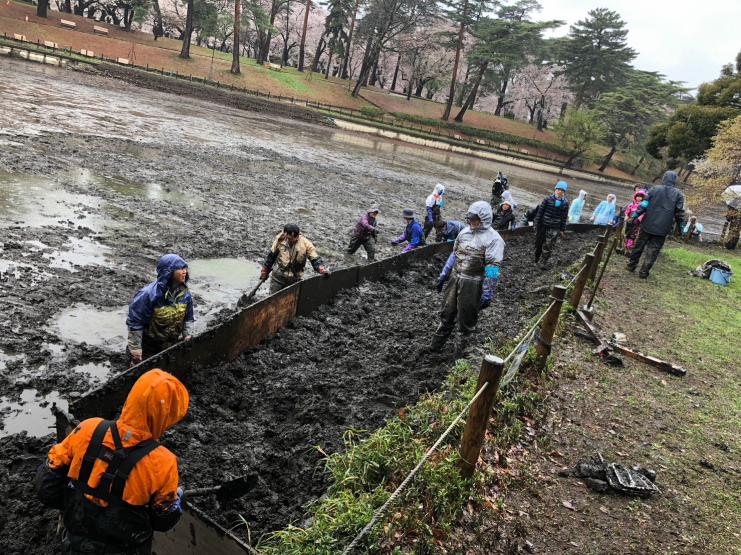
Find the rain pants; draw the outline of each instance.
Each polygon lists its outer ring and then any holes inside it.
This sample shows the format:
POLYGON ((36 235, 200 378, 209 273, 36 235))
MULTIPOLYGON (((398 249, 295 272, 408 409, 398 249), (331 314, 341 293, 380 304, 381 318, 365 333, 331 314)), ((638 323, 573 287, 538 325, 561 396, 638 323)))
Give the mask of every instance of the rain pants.
POLYGON ((41 501, 48 506, 64 510, 64 521, 67 534, 63 542, 63 553, 115 553, 150 554, 153 531, 166 531, 176 524, 182 512, 178 486, 178 470, 176 456, 157 441, 164 432, 182 419, 188 410, 189 395, 183 384, 172 375, 156 368, 143 374, 132 387, 119 418, 114 421, 92 418, 82 421, 73 432, 49 451, 47 461, 40 466, 36 478, 36 490, 41 501))
POLYGON ((468 212, 477 214, 481 222, 477 230, 466 226, 457 237, 453 249, 438 280, 445 282, 443 303, 440 315, 441 322, 433 338, 433 349, 440 348, 452 332, 457 322, 461 337, 461 347, 466 345, 471 334, 475 331, 479 310, 486 307, 491 302, 500 272, 500 265, 503 258, 505 243, 501 237, 492 227, 492 212, 489 204, 484 201, 477 201, 471 205, 468 212))
POLYGON ((375 260, 375 246, 377 239, 377 224, 376 220, 372 215, 377 209, 371 208, 363 215, 357 223, 352 233, 350 243, 347 249, 347 254, 353 255, 362 245, 366 251, 369 262, 375 260))

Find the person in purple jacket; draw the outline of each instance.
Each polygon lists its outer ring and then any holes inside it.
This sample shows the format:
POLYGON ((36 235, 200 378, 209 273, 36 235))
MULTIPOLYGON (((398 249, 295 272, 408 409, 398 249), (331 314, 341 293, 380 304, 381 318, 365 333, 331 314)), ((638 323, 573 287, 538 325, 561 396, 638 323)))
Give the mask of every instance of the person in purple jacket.
POLYGON ((379 213, 379 209, 374 206, 367 210, 357 223, 352 233, 350 242, 346 252, 349 255, 353 255, 362 245, 367 253, 368 261, 375 261, 375 245, 377 241, 377 217, 379 213))
POLYGON ((403 218, 405 219, 406 225, 404 232, 396 239, 390 242, 392 246, 396 246, 406 242, 408 242, 402 252, 407 252, 421 246, 425 246, 425 237, 422 225, 415 219, 413 210, 409 209, 405 209, 403 212, 403 218))

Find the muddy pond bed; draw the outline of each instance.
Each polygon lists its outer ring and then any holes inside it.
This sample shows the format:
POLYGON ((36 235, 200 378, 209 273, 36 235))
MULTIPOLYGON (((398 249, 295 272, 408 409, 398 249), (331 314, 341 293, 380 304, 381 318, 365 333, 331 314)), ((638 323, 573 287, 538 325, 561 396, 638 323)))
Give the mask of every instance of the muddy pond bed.
MULTIPOLYGON (((192 402, 187 418, 166 435, 165 442, 181 459, 181 479, 186 488, 210 486, 247 474, 258 473, 259 484, 243 498, 225 501, 213 496, 192 501, 229 529, 246 519, 253 539, 291 523, 301 526, 305 517, 305 504, 321 496, 328 486, 321 456, 343 449, 342 434, 349 429, 374 430, 406 404, 414 403, 422 393, 437 390, 453 363, 452 344, 442 354, 430 354, 426 348, 437 324, 440 299, 432 286, 445 260, 439 255, 427 262, 416 263, 401 275, 391 273, 383 281, 363 284, 339 293, 336 298, 307 317, 299 317, 260 346, 227 363, 194 371, 188 382, 192 402)), ((554 282, 554 271, 534 270, 531 263, 532 235, 508 238, 502 278, 492 306, 482 313, 474 344, 480 349, 488 337, 496 342, 515 337, 525 323, 549 302, 547 291, 531 291, 554 282)), ((554 269, 561 269, 578 260, 595 241, 596 233, 570 234, 555 256, 554 269)), ((247 537, 244 525, 234 531, 247 537)), ((471 355, 484 351, 473 348, 471 355)))

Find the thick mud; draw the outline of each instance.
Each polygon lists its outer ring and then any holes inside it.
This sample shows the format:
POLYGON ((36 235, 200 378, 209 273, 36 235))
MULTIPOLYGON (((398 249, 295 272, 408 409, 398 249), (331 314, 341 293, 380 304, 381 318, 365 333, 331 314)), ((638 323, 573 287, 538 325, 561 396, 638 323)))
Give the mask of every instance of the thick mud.
MULTIPOLYGON (((126 368, 124 310, 133 293, 154 277, 154 266, 161 253, 175 251, 193 263, 191 284, 200 331, 218 320, 256 280, 256 266, 284 222, 297 221, 317 246, 331 268, 364 261, 360 255, 349 261, 342 254, 357 218, 369 204, 381 205, 379 257, 399 252, 387 243, 401 231, 400 211, 409 206, 421 213, 424 200, 438 180, 447 186, 445 216, 462 220, 469 203, 487 197, 496 166, 468 168, 465 157, 426 158, 425 151, 386 141, 366 141, 326 127, 272 117, 147 90, 94 76, 0 59, 0 280, 0 466, 3 500, 0 552, 15 553, 21 545, 37 546, 31 552, 43 552, 49 516, 33 503, 30 483, 35 465, 42 460, 47 443, 17 433, 49 438, 52 402, 63 407, 99 382, 126 368)), ((402 404, 415 400, 420 392, 438 386, 451 360, 433 362, 417 356, 437 322, 438 298, 431 288, 437 268, 419 268, 393 281, 346 294, 312 318, 302 319, 268 344, 227 367, 209 370, 202 377, 238 390, 222 402, 226 387, 203 394, 205 402, 198 402, 198 381, 191 416, 169 441, 182 459, 185 485, 203 486, 254 467, 264 480, 246 504, 218 509, 225 523, 242 513, 262 532, 302 518, 301 505, 320 494, 325 484, 315 444, 330 452, 340 448, 342 431, 350 427, 374 428, 402 404), (237 396, 249 400, 235 406, 237 396)), ((480 337, 512 335, 546 300, 526 292, 551 282, 554 274, 532 271, 520 239, 511 241, 496 306, 483 315, 480 337)), ((586 237, 572 238, 557 255, 559 264, 581 256, 586 237)), ((537 182, 546 193, 551 176, 540 176, 537 182)))
MULTIPOLYGON (((252 473, 260 475, 259 486, 240 500, 221 502, 217 497, 193 501, 217 518, 227 529, 239 524, 242 516, 249 524, 252 537, 286 526, 290 522, 301 525, 305 504, 321 496, 328 484, 322 466, 322 453, 330 454, 341 449, 343 433, 349 428, 374 430, 402 406, 415 402, 422 393, 438 388, 453 363, 452 343, 446 353, 431 356, 426 350, 437 323, 440 297, 432 287, 444 260, 438 257, 427 264, 418 264, 402 275, 391 274, 381 283, 367 283, 340 293, 333 302, 318 309, 311 317, 300 317, 260 347, 227 364, 195 371, 188 385, 192 396, 188 418, 168 435, 166 443, 179 457, 185 487, 218 485, 221 481, 252 473)), ((554 273, 531 268, 532 237, 526 236, 508 240, 501 282, 492 306, 482 313, 474 344, 481 346, 488 337, 496 343, 516 336, 526 321, 550 301, 546 292, 532 293, 532 289, 554 282, 554 273)), ((579 259, 595 240, 594 233, 581 235, 571 234, 555 256, 554 267, 562 268, 579 259)))

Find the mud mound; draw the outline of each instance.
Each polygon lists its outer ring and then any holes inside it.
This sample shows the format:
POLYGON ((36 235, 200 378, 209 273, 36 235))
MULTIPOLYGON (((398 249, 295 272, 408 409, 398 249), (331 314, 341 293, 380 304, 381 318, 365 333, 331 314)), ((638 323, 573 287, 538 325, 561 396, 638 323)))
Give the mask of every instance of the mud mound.
MULTIPOLYGON (((391 274, 383 283, 365 283, 339 294, 333 302, 318 309, 311 317, 299 317, 272 339, 229 363, 195 372, 188 385, 191 392, 191 408, 187 419, 167 436, 166 444, 180 457, 182 481, 187 487, 212 485, 253 471, 261 475, 259 486, 240 500, 223 502, 214 497, 194 501, 228 528, 240 523, 240 515, 249 522, 252 537, 286 526, 289 522, 300 523, 306 503, 319 497, 328 485, 317 445, 327 454, 341 450, 343 432, 349 428, 375 429, 404 405, 414 402, 421 393, 438 388, 454 360, 451 354, 431 356, 425 353, 431 335, 437 325, 440 299, 432 287, 444 260, 438 256, 432 263, 420 263, 401 275, 391 274)), ((488 337, 498 340, 515 336, 525 322, 549 301, 547 294, 529 294, 534 289, 553 282, 553 274, 531 268, 532 237, 514 237, 508 241, 502 279, 493 304, 481 316, 475 344, 480 344, 488 337)), ((555 254, 555 268, 563 267, 581 257, 596 235, 571 235, 555 254)))
POLYGON ((56 531, 59 512, 47 510, 37 501, 33 486, 33 480, 37 467, 45 458, 47 452, 53 443, 51 435, 44 439, 28 438, 24 433, 0 439, 0 507, 0 551, 3 555, 26 554, 31 553, 41 555, 57 553, 56 531))

